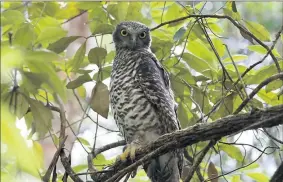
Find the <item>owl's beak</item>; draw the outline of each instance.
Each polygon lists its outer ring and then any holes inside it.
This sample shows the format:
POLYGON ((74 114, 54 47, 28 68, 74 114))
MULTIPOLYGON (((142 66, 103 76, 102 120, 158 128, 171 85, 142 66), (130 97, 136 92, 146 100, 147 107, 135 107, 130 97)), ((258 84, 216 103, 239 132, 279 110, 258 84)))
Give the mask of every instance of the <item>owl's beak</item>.
POLYGON ((130 46, 132 50, 135 49, 136 45, 136 37, 135 36, 131 36, 130 41, 130 46))

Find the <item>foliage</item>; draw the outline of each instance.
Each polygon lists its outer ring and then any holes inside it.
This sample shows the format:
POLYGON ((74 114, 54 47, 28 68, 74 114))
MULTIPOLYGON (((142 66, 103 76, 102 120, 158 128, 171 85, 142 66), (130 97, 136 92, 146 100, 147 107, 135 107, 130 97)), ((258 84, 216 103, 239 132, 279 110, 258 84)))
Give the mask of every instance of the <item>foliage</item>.
MULTIPOLYGON (((52 129, 53 112, 49 106, 58 104, 58 96, 66 104, 70 94, 77 92, 80 99, 88 103, 91 109, 107 119, 109 108, 107 80, 109 79, 115 53, 112 46, 104 46, 104 39, 108 38, 119 21, 130 20, 140 21, 150 27, 191 14, 201 14, 202 9, 206 4, 202 2, 194 6, 188 4, 184 6, 174 2, 108 2, 70 2, 66 3, 52 2, 31 2, 24 4, 20 2, 2 2, 1 5, 4 9, 1 18, 1 96, 3 108, 1 106, 1 143, 7 150, 1 153, 1 157, 6 159, 1 167, 1 180, 6 181, 13 181, 13 176, 17 170, 21 170, 39 178, 38 172, 44 171, 41 145, 32 139, 32 136, 43 137, 52 129), (81 13, 87 13, 88 19, 87 23, 92 33, 89 37, 77 36, 67 36, 67 31, 61 27, 69 19, 81 13), (20 135, 20 131, 16 126, 16 120, 24 119, 29 131, 29 141, 32 141, 32 147, 28 147, 24 138, 20 135), (68 58, 65 53, 68 46, 78 39, 84 40, 72 58, 68 58), (91 98, 87 99, 85 83, 92 82, 96 83, 91 93, 91 98), (93 36, 96 40, 97 46, 87 51, 87 43, 93 36), (98 70, 87 70, 86 65, 96 65, 98 70)), ((253 68, 241 77, 251 64, 243 64, 254 54, 263 55, 267 54, 268 50, 253 40, 255 45, 249 45, 246 52, 240 51, 232 51, 229 46, 225 46, 222 36, 227 36, 227 31, 222 22, 230 20, 210 17, 196 21, 196 18, 188 18, 184 20, 164 25, 152 31, 152 50, 169 73, 176 100, 179 106, 177 111, 182 127, 190 126, 203 120, 209 122, 233 114, 254 87, 279 71, 273 60, 270 64, 261 65, 257 69, 253 68)), ((227 2, 218 14, 229 16, 247 31, 254 35, 259 41, 271 43, 274 39, 271 31, 261 23, 248 19, 244 19, 235 2, 227 2)), ((265 88, 261 89, 241 112, 249 112, 251 108, 262 108, 266 105, 271 106, 283 104, 282 89, 282 79, 269 83, 265 88)), ((230 160, 235 160, 237 168, 241 166, 243 162, 251 162, 243 154, 238 145, 219 144, 218 150, 224 152, 230 160)), ((241 171, 236 174, 226 175, 233 181, 241 181, 239 176, 243 174, 256 181, 268 181, 266 174, 241 171)), ((219 163, 212 163, 207 159, 208 166, 201 165, 206 177, 214 177, 220 174, 219 163)), ((271 52, 280 64, 279 69, 283 70, 282 53, 275 47, 271 52)), ((193 149, 200 151, 205 145, 201 143, 187 148, 190 155, 195 156, 193 149)), ((92 162, 96 165, 110 164, 102 155, 92 162)), ((139 170, 135 181, 144 181, 145 173, 139 170)), ((87 169, 88 165, 82 165, 72 168, 77 172, 87 169)), ((250 40, 252 38, 240 29, 241 37, 250 40)), ((84 145, 89 142, 81 140, 84 145)), ((281 34, 282 45, 283 39, 281 34)))

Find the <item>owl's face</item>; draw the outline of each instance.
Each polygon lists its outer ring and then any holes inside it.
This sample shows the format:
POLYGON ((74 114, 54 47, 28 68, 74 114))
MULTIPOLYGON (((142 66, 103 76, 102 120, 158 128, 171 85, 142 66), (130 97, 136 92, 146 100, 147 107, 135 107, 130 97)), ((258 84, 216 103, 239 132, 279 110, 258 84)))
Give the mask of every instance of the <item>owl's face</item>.
POLYGON ((124 48, 132 50, 136 50, 142 48, 149 48, 151 43, 150 32, 149 28, 143 24, 137 22, 129 21, 127 22, 123 22, 117 25, 115 30, 113 33, 113 40, 115 44, 116 49, 124 48))

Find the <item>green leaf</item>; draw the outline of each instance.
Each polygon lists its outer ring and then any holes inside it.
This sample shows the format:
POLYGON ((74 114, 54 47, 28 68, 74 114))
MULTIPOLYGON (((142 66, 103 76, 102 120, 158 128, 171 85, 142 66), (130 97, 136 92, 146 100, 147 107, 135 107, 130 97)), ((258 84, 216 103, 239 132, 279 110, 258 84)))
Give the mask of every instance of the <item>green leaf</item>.
POLYGON ((253 76, 247 77, 249 78, 244 78, 245 81, 246 79, 246 83, 249 84, 258 84, 265 80, 266 79, 273 75, 277 72, 277 69, 275 65, 273 63, 272 65, 266 66, 265 66, 262 68, 256 71, 253 76))
POLYGON ((205 4, 205 2, 198 2, 200 1, 196 2, 197 4, 193 7, 196 8, 197 10, 201 10, 205 4))
MULTIPOLYGON (((223 57, 225 53, 226 49, 224 44, 222 40, 218 38, 214 38, 213 37, 212 42, 216 50, 220 57, 223 57)), ((215 56, 215 53, 213 53, 213 56, 215 56)), ((218 65, 218 62, 217 63, 218 65)))
POLYGON ((75 170, 73 171, 77 173, 84 170, 88 169, 88 165, 84 164, 81 164, 77 165, 72 167, 72 169, 75 170))
POLYGON ((177 114, 178 118, 180 121, 182 127, 188 127, 186 126, 191 125, 194 123, 190 123, 190 120, 193 116, 191 112, 187 107, 190 107, 191 105, 191 103, 185 103, 187 104, 182 103, 178 105, 177 114))
POLYGON ((181 27, 174 35, 173 40, 175 41, 179 41, 184 35, 186 31, 187 30, 183 27, 181 27))
POLYGON ((95 9, 101 6, 101 3, 99 2, 95 2, 87 1, 85 2, 79 2, 76 4, 79 9, 87 10, 94 9, 95 9))
POLYGON ((37 42, 44 43, 50 43, 56 41, 61 38, 65 36, 66 36, 67 32, 67 31, 64 30, 60 27, 47 27, 43 29, 42 29, 37 39, 37 42))
POLYGON ((24 62, 24 51, 20 49, 15 47, 5 46, 1 46, 1 84, 2 82, 6 76, 6 79, 10 77, 10 71, 14 68, 21 68, 24 62))
POLYGON ((247 177, 248 176, 258 182, 269 182, 269 178, 264 174, 260 173, 247 173, 247 177))
POLYGON ((1 12, 1 22, 1 26, 7 25, 8 24, 17 25, 22 23, 25 22, 25 18, 23 14, 23 13, 19 12, 21 11, 15 10, 6 10, 8 11, 1 12), (2 19, 2 16, 4 18, 2 19), (3 20, 4 20, 3 22, 2 20, 3 20))
POLYGON ((241 182, 240 177, 240 175, 235 175, 234 177, 233 175, 231 182, 241 182))
POLYGON ((32 114, 35 121, 34 122, 35 128, 38 133, 39 133, 40 137, 44 136, 52 126, 51 120, 53 117, 51 110, 45 107, 42 103, 30 98, 27 98, 30 105, 32 114))
POLYGON ((47 76, 50 76, 46 73, 40 73, 28 72, 25 71, 21 72, 24 78, 25 79, 28 81, 24 83, 29 85, 25 85, 25 86, 29 91, 29 87, 32 87, 32 89, 39 89, 43 83, 48 82, 49 77, 47 76))
POLYGON ((27 101, 24 96, 20 93, 22 89, 20 88, 16 88, 18 89, 13 89, 13 90, 6 93, 2 93, 1 98, 3 98, 3 103, 4 103, 10 106, 9 107, 10 112, 18 117, 18 119, 21 119, 27 112, 29 105, 27 101))
POLYGON ((78 86, 77 91, 80 97, 85 98, 86 96, 86 90, 84 86, 83 85, 79 87, 78 86))
POLYGON ((194 55, 200 58, 201 58, 207 62, 212 68, 217 69, 218 63, 216 59, 215 54, 206 47, 200 40, 201 39, 197 39, 193 41, 188 42, 187 49, 194 55))
POLYGON ((156 54, 156 57, 160 60, 170 55, 171 49, 173 45, 173 42, 166 40, 162 40, 161 38, 153 36, 152 39, 152 44, 151 48, 154 54, 156 54))
POLYGON ((215 178, 215 179, 212 179, 211 182, 218 182, 218 178, 216 178, 215 177, 219 176, 218 175, 218 172, 213 162, 210 162, 208 166, 207 173, 209 178, 214 178, 215 178))
POLYGON ((79 69, 84 59, 86 51, 86 40, 80 47, 77 51, 73 59, 71 60, 69 65, 70 65, 71 68, 72 66, 72 71, 75 72, 79 69))
MULTIPOLYGON (((235 55, 232 55, 232 58, 234 62, 240 61, 248 59, 248 56, 239 54, 235 55)), ((224 59, 223 62, 231 62, 233 61, 229 58, 231 57, 228 57, 224 59)))
POLYGON ((88 56, 89 62, 95 64, 100 67, 102 63, 102 62, 105 58, 107 54, 107 53, 106 49, 100 47, 97 47, 93 48, 89 51, 88 56))
POLYGON ((90 147, 91 146, 89 142, 85 139, 81 137, 79 137, 77 138, 78 142, 79 142, 88 147, 90 147))
POLYGON ((108 63, 112 63, 114 60, 116 53, 115 51, 111 51, 110 54, 109 52, 105 58, 105 64, 108 63))
MULTIPOLYGON (((174 4, 171 4, 168 8, 167 12, 165 13, 163 18, 165 22, 166 21, 173 20, 180 17, 185 16, 186 14, 184 10, 181 6, 176 3, 172 3, 174 4)), ((176 24, 182 23, 182 21, 181 21, 176 24)))
POLYGON ((245 21, 246 27, 250 32, 262 41, 270 41, 270 34, 266 28, 262 25, 256 22, 249 21, 245 21))
POLYGON ((14 40, 13 44, 22 46, 27 47, 31 46, 36 37, 33 26, 29 23, 24 23, 17 31, 15 34, 14 40))
POLYGON ((233 19, 238 21, 241 20, 241 17, 239 13, 238 12, 236 13, 232 11, 232 9, 225 8, 221 9, 223 10, 224 14, 233 18, 233 19))
POLYGON ((109 108, 109 92, 108 88, 105 84, 101 82, 97 82, 94 88, 93 87, 91 98, 90 105, 93 110, 105 118, 109 117, 108 116, 109 108))
POLYGON ((114 32, 115 27, 113 25, 102 23, 103 24, 98 24, 98 23, 93 21, 93 22, 90 23, 90 27, 92 31, 92 35, 99 34, 112 34, 113 30, 114 32))
MULTIPOLYGON (((200 73, 202 73, 206 70, 209 70, 211 72, 215 72, 215 69, 212 67, 205 61, 204 60, 197 57, 189 53, 184 53, 182 58, 186 61, 189 66, 200 73)), ((212 75, 213 74, 206 74, 204 75, 210 78, 213 78, 212 75)))
MULTIPOLYGON (((103 7, 104 6, 99 5, 101 6, 94 7, 93 11, 88 11, 88 17, 91 18, 91 21, 96 23, 97 24, 103 24, 108 23, 108 12, 105 11, 103 7)), ((107 7, 108 9, 109 4, 107 7)), ((92 24, 93 26, 95 25, 93 24, 92 24)), ((97 1, 96 3, 98 3, 97 1)))
POLYGON ((256 94, 265 102, 265 103, 270 105, 272 106, 281 105, 283 102, 282 103, 283 97, 281 97, 278 99, 277 95, 275 93, 271 92, 266 93, 265 91, 261 90, 256 94))
MULTIPOLYGON (((15 123, 16 119, 13 115, 12 116, 8 110, 7 105, 3 105, 1 102, 1 147, 4 143, 7 147, 7 157, 12 160, 10 161, 13 165, 13 169, 18 167, 22 170, 36 177, 36 178, 40 178, 40 176, 38 172, 39 169, 43 167, 42 163, 43 157, 40 153, 35 153, 40 151, 35 149, 39 147, 38 146, 32 147, 33 148, 27 146, 27 141, 22 137, 21 132, 17 127, 15 123)), ((1 150, 1 156, 3 155, 2 152, 2 147, 1 150)), ((2 180, 2 175, 1 178, 2 180)))
POLYGON ((106 66, 102 68, 100 68, 102 69, 93 75, 93 80, 98 81, 100 81, 98 80, 102 81, 110 77, 112 68, 112 66, 106 66), (101 76, 98 76, 99 75, 101 76))
POLYGON ((31 72, 36 73, 44 73, 48 75, 48 77, 44 79, 47 86, 45 88, 49 89, 52 93, 58 93, 60 97, 64 100, 66 99, 65 90, 65 86, 58 76, 51 61, 57 60, 58 59, 58 55, 52 52, 42 51, 28 51, 26 55, 25 59, 29 68, 31 72))
POLYGON ((181 68, 179 73, 176 75, 180 77, 189 84, 195 84, 195 80, 194 78, 188 69, 182 68, 181 68))
POLYGON ((58 19, 68 19, 72 18, 76 16, 80 13, 81 13, 80 9, 77 6, 77 2, 68 2, 64 7, 60 7, 59 11, 57 11, 54 17, 58 19))
POLYGON ((219 150, 220 150, 224 151, 227 155, 234 159, 235 159, 240 162, 244 161, 243 160, 243 156, 239 148, 233 145, 223 144, 221 143, 217 146, 219 146, 219 150))
POLYGON ((147 25, 151 23, 151 20, 148 19, 144 17, 143 13, 142 12, 143 4, 145 3, 139 2, 130 2, 128 8, 127 14, 125 18, 125 20, 133 21, 131 20, 137 21, 143 23, 147 25))
POLYGON ((237 9, 235 1, 232 1, 232 10, 233 12, 237 12, 237 9))
POLYGON ((282 80, 276 80, 272 82, 267 85, 265 89, 266 93, 268 93, 269 92, 280 88, 283 87, 283 83, 282 80))
POLYGON ((129 3, 127 2, 120 2, 116 4, 109 4, 107 7, 107 12, 112 15, 115 19, 115 24, 124 20, 125 20, 126 15, 127 15, 129 3))
MULTIPOLYGON (((266 54, 268 52, 265 48, 260 45, 251 45, 247 47, 249 48, 248 49, 251 51, 254 51, 260 54, 266 54)), ((281 57, 277 50, 274 48, 272 51, 273 54, 277 57, 281 57)))
POLYGON ((243 168, 242 168, 238 170, 242 172, 245 171, 255 169, 259 167, 260 167, 258 163, 253 163, 243 168))
POLYGON ((111 160, 106 160, 106 159, 102 154, 98 154, 93 160, 93 163, 95 167, 99 170, 102 170, 104 166, 106 166, 111 164, 115 161, 111 160))
POLYGON ((68 37, 64 37, 55 42, 54 42, 50 44, 49 45, 47 49, 48 49, 58 54, 64 51, 70 44, 82 36, 70 36, 68 37))
POLYGON ((92 81, 91 76, 90 78, 89 74, 85 74, 78 77, 78 78, 68 83, 66 86, 68 89, 74 89, 81 86, 83 84, 87 82, 92 81))

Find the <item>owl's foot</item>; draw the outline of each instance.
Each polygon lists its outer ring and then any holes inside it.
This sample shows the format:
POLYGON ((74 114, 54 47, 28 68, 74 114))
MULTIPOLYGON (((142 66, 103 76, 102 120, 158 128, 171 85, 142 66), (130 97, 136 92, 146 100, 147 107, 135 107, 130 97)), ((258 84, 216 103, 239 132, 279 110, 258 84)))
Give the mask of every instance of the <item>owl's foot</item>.
POLYGON ((118 155, 118 160, 125 161, 126 161, 129 156, 132 162, 133 160, 134 162, 135 157, 135 153, 138 147, 138 145, 136 144, 130 143, 132 144, 128 144, 126 147, 126 148, 123 153, 119 156, 118 155))

